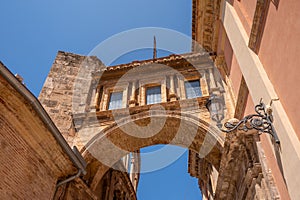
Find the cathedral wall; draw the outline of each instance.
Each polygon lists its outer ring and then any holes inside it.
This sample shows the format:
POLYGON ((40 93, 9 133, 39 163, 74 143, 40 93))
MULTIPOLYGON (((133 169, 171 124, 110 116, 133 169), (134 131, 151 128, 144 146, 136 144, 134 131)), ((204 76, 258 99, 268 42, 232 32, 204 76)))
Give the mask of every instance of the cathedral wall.
POLYGON ((250 36, 252 24, 256 6, 257 0, 246 0, 248 1, 242 0, 235 0, 231 1, 233 2, 232 4, 238 15, 248 36, 250 36))
MULTIPOLYGON (((242 76, 242 74, 238 63, 235 55, 233 53, 231 63, 229 63, 230 67, 229 77, 232 83, 234 93, 235 97, 238 97, 238 94, 241 82, 242 76)), ((226 58, 226 53, 225 56, 226 58)))
MULTIPOLYGON (((274 147, 270 141, 270 136, 268 135, 263 134, 260 136, 261 142, 261 147, 262 147, 267 158, 266 161, 267 166, 269 166, 273 175, 274 180, 282 199, 290 199, 287 188, 286 183, 285 185, 284 175, 279 166, 278 165, 276 156, 274 156, 274 147)), ((252 99, 250 95, 248 95, 245 111, 244 115, 254 114, 254 110, 255 104, 252 99)))
POLYGON ((224 55, 225 65, 226 76, 225 74, 223 78, 228 77, 230 82, 231 82, 231 88, 233 92, 234 97, 234 101, 236 101, 238 96, 240 86, 242 78, 242 73, 240 69, 239 63, 238 63, 227 35, 225 30, 222 24, 220 22, 219 27, 220 25, 219 37, 218 46, 218 50, 217 50, 219 55, 224 55))
POLYGON ((299 123, 300 115, 298 103, 300 94, 300 91, 297 83, 300 81, 299 74, 300 74, 299 63, 300 45, 299 47, 300 33, 300 14, 299 10, 300 6, 300 1, 292 0, 288 1, 276 1, 270 3, 267 17, 262 37, 262 39, 258 55, 263 65, 288 116, 296 132, 299 140, 300 138, 300 125, 299 123), (279 2, 277 7, 275 2, 279 2))
POLYGON ((46 80, 39 96, 39 100, 49 115, 64 137, 69 143, 72 138, 72 131, 71 133, 72 119, 71 115, 72 113, 72 100, 74 87, 74 83, 80 69, 82 61, 86 58, 83 56, 69 54, 62 52, 58 52, 57 56, 53 64, 46 80))
POLYGON ((53 121, 69 144, 71 146, 73 145, 73 141, 75 134, 75 128, 72 119, 72 115, 78 113, 83 113, 91 108, 89 101, 94 91, 89 91, 92 83, 91 72, 100 67, 102 63, 95 57, 82 56, 70 53, 62 52, 58 52, 57 56, 53 64, 39 96, 39 100, 53 121))
MULTIPOLYGON (((255 106, 262 97, 267 105, 271 100, 279 97, 279 101, 274 101, 272 105, 274 117, 274 125, 281 141, 281 148, 279 149, 273 145, 268 135, 262 142, 263 146, 266 150, 266 156, 269 162, 269 166, 275 177, 275 181, 280 189, 281 197, 286 200, 287 190, 293 200, 299 195, 296 187, 300 181, 292 175, 299 164, 299 139, 294 120, 300 118, 295 114, 292 118, 290 114, 297 113, 296 102, 295 98, 298 96, 295 84, 297 80, 298 67, 296 67, 298 46, 293 41, 297 41, 297 24, 291 22, 297 12, 292 9, 298 6, 291 1, 287 3, 280 1, 279 6, 274 5, 279 1, 265 1, 270 3, 269 14, 267 15, 265 28, 260 25, 256 31, 253 29, 250 36, 241 17, 234 4, 223 1, 220 16, 221 20, 242 73, 249 90, 248 104, 246 106, 246 113, 254 113, 253 103, 255 106), (261 45, 259 42, 259 34, 263 33, 261 45), (251 46, 254 40, 259 46, 251 46), (285 33, 281 33, 284 29, 285 33), (253 33, 258 34, 253 36, 253 33), (293 109, 292 112, 288 109, 293 109), (292 52, 291 54, 286 52, 292 52)), ((253 26, 261 21, 254 17, 253 26)))
MULTIPOLYGON (((300 115, 297 111, 297 100, 300 94, 295 83, 300 80, 297 74, 299 74, 299 70, 297 66, 297 52, 300 52, 299 45, 293 41, 299 40, 298 36, 300 33, 299 23, 293 19, 299 18, 299 13, 297 10, 300 6, 299 2, 293 1, 285 2, 279 4, 279 1, 269 2, 266 13, 266 20, 262 34, 262 40, 257 50, 259 58, 287 114, 293 126, 298 137, 300 136, 300 127, 297 121, 300 117, 300 115)), ((266 136, 262 136, 262 147, 265 149, 269 165, 272 170, 277 185, 283 199, 288 199, 288 192, 285 184, 283 168, 279 154, 266 136)), ((255 6, 244 14, 242 6, 243 2, 234 1, 233 5, 249 37, 250 33, 248 28, 251 27, 254 15, 249 20, 250 22, 244 19, 248 17, 249 12, 254 14, 255 6)), ((249 95, 247 102, 245 114, 249 114, 253 113, 254 103, 249 95)))

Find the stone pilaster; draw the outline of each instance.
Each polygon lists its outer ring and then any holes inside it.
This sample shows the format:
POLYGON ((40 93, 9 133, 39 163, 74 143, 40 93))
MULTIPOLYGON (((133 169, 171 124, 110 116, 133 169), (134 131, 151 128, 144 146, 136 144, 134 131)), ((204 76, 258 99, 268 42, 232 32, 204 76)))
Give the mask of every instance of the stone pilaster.
POLYGON ((161 102, 167 102, 167 91, 166 78, 164 78, 161 83, 161 102))
POLYGON ((131 94, 129 102, 129 107, 134 107, 136 104, 136 99, 135 95, 136 87, 136 82, 134 81, 133 80, 132 85, 131 94))
POLYGON ((170 77, 170 88, 169 93, 170 101, 176 101, 177 99, 175 92, 174 77, 172 74, 170 77))

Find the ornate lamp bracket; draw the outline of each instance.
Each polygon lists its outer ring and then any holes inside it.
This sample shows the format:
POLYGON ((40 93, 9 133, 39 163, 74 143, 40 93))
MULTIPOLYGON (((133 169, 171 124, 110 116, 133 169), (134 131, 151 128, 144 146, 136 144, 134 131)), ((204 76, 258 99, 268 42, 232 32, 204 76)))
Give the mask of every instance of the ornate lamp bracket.
POLYGON ((273 119, 272 110, 271 106, 267 106, 263 103, 261 99, 259 104, 255 106, 255 108, 256 114, 247 115, 237 123, 238 124, 234 123, 226 122, 224 125, 225 129, 220 128, 221 131, 228 133, 235 130, 242 130, 246 132, 249 130, 254 129, 258 130, 260 134, 265 133, 271 134, 277 144, 280 144, 280 141, 276 132, 273 125, 273 119))

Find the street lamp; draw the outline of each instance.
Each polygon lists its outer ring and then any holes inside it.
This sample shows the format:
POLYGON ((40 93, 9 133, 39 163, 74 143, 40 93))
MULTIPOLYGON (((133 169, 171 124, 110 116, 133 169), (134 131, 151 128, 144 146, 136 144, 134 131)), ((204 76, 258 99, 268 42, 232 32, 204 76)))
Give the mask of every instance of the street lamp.
POLYGON ((247 115, 237 123, 226 122, 223 126, 227 129, 222 129, 222 124, 221 122, 224 118, 224 106, 225 104, 223 98, 216 94, 212 94, 208 100, 206 106, 209 111, 211 115, 211 119, 217 123, 216 126, 222 131, 228 133, 235 130, 242 130, 246 132, 249 130, 254 129, 258 130, 260 134, 265 133, 272 135, 276 143, 280 145, 280 141, 274 128, 273 124, 273 120, 272 109, 270 106, 266 106, 261 100, 259 104, 255 106, 256 114, 247 115))
POLYGON ((220 96, 213 94, 212 94, 208 100, 206 104, 206 108, 209 110, 211 117, 211 119, 217 123, 216 126, 220 129, 222 128, 222 124, 221 122, 224 118, 224 102, 222 98, 220 98, 220 96))

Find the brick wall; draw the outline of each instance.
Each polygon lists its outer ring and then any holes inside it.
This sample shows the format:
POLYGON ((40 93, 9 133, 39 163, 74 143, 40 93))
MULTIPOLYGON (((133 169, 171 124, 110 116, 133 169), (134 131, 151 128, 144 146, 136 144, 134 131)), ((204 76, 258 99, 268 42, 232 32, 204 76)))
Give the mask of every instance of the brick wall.
POLYGON ((41 108, 36 103, 36 99, 11 73, 0 63, 0 130, 0 199, 52 199, 58 179, 63 179, 68 176, 76 173, 76 169, 72 162, 44 120, 41 108))
POLYGON ((1 177, 0 186, 0 199, 51 199, 56 185, 56 178, 40 157, 36 153, 34 148, 33 150, 13 127, 11 124, 0 116, 0 135, 1 147, 0 156, 1 160, 0 165, 0 173, 1 177))

